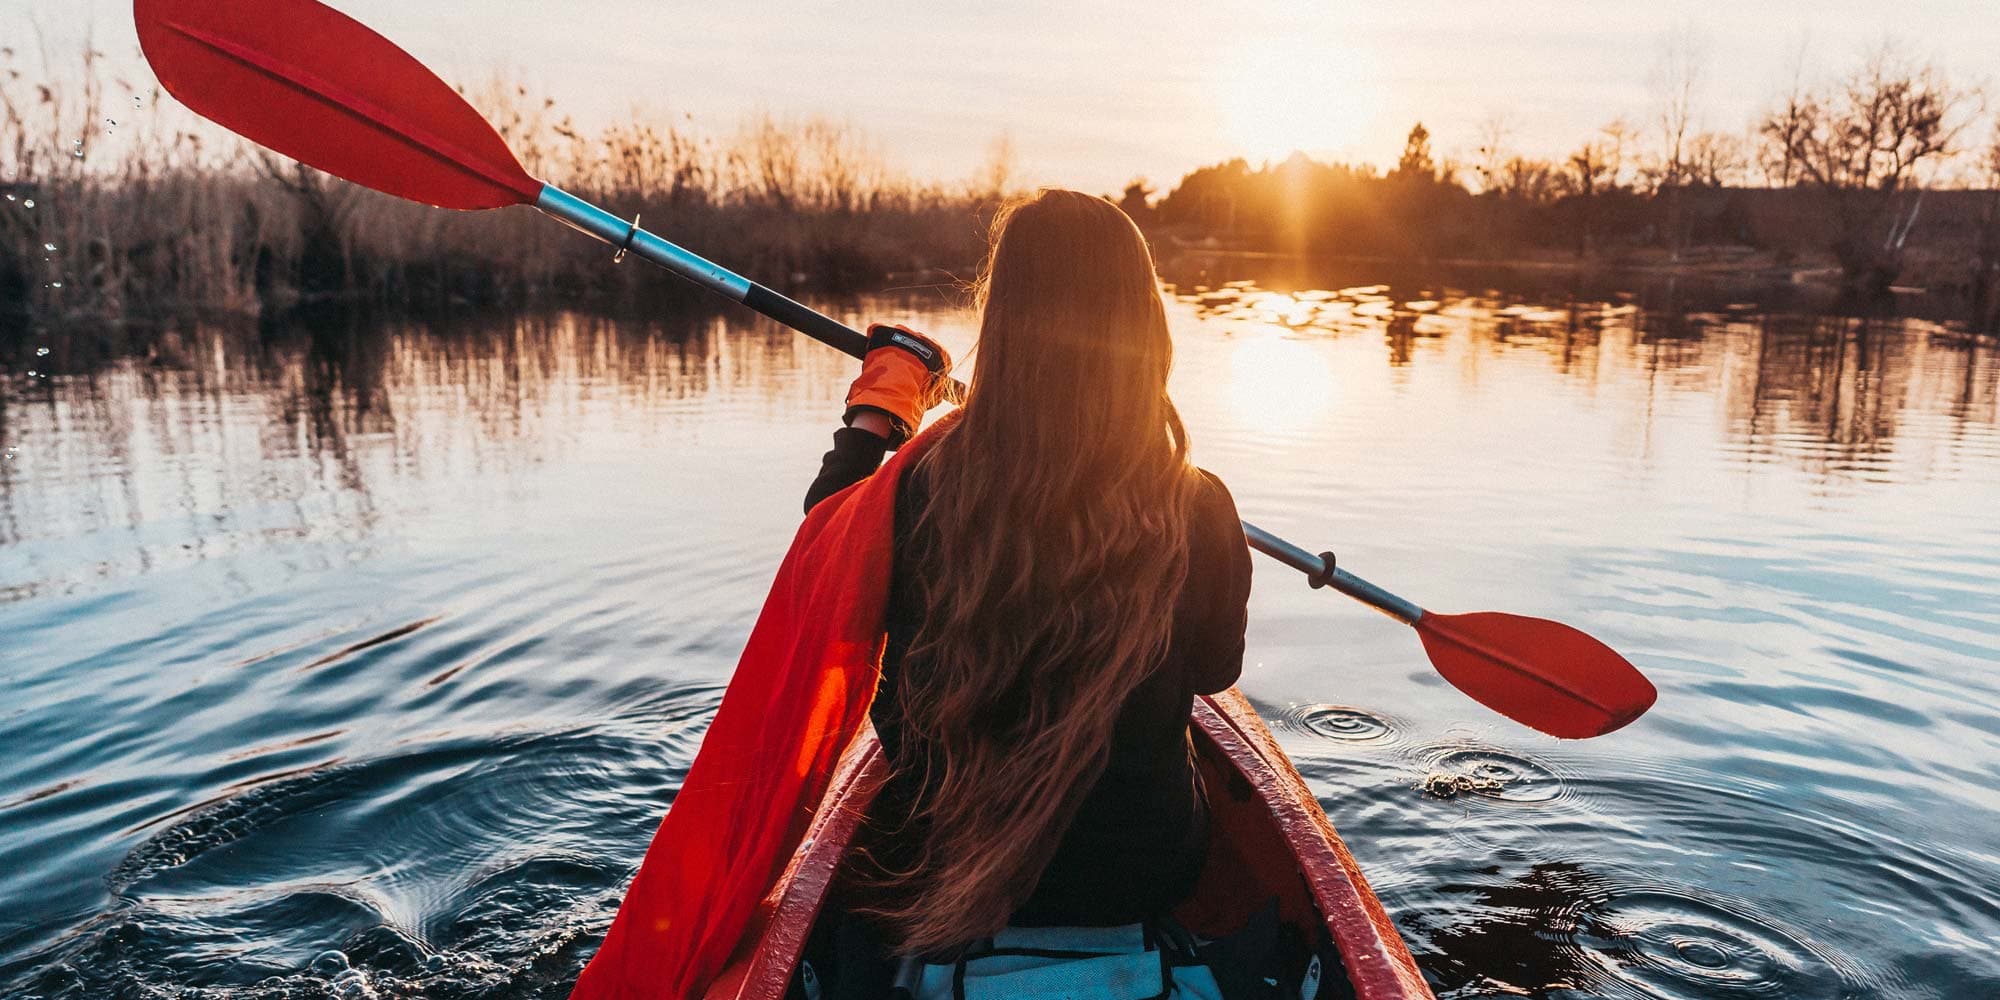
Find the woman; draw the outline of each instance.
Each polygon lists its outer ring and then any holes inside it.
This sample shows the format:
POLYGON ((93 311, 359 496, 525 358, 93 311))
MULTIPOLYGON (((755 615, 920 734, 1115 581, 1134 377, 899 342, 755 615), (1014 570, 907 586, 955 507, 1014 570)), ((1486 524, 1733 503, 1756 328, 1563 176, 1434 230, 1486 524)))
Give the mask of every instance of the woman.
MULTIPOLYGON (((1165 389, 1173 350, 1145 238, 1115 205, 1078 192, 1049 190, 1002 212, 980 284, 979 362, 962 409, 930 432, 894 493, 894 550, 880 682, 869 714, 892 764, 891 780, 872 808, 865 849, 845 874, 844 900, 853 920, 894 954, 948 964, 1006 928, 1109 927, 1155 923, 1191 891, 1206 853, 1205 805, 1191 760, 1188 730, 1192 698, 1228 688, 1240 673, 1251 565, 1231 496, 1218 480, 1190 465, 1188 436, 1165 389)), ((807 508, 871 475, 938 400, 950 362, 936 345, 904 328, 876 327, 845 420, 807 497, 807 508)), ((850 981, 836 992, 866 995, 850 981)))

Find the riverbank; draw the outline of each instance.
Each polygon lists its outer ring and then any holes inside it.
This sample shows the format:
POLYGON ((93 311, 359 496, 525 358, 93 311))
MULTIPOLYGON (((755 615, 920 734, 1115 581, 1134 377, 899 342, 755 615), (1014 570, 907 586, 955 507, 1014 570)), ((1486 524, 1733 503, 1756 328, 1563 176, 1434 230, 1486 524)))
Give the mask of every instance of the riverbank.
MULTIPOLYGON (((157 92, 129 96, 136 110, 122 126, 107 111, 119 102, 86 61, 84 85, 72 93, 44 87, 37 99, 20 90, 19 73, 0 75, 0 325, 35 330, 170 322, 183 317, 257 317, 330 301, 407 310, 538 307, 645 308, 696 294, 644 267, 614 267, 611 251, 522 207, 462 214, 409 203, 335 179, 172 113, 157 92)), ((866 136, 838 121, 753 116, 725 135, 697 132, 680 119, 628 121, 586 136, 547 101, 519 86, 498 85, 470 95, 530 173, 629 218, 725 266, 774 286, 844 292, 880 287, 885 275, 965 266, 982 255, 986 222, 1012 189, 1004 161, 966 182, 918 181, 892 170, 866 136)))
MULTIPOLYGON (((495 307, 611 302, 637 306, 689 296, 694 291, 642 266, 614 266, 612 251, 522 208, 471 215, 443 212, 307 175, 303 191, 266 177, 184 174, 149 180, 141 186, 100 188, 88 183, 16 186, 12 202, 0 203, 0 230, 11 237, 0 254, 0 312, 32 326, 160 321, 177 315, 257 315, 315 302, 343 301, 412 309, 464 306, 495 307)), ((733 269, 778 286, 841 292, 879 287, 888 275, 954 267, 978 259, 995 199, 918 189, 881 193, 864 208, 682 199, 655 191, 584 190, 580 192, 733 269)))

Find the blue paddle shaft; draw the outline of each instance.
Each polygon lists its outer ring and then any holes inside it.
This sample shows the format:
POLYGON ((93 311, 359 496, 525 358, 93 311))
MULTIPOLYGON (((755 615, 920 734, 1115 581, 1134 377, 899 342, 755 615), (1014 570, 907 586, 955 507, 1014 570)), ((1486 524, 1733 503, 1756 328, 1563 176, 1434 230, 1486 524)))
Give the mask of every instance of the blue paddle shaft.
POLYGON ((1315 579, 1324 579, 1325 584, 1406 624, 1414 625, 1426 613, 1421 607, 1343 569, 1328 564, 1329 560, 1318 554, 1310 552, 1244 520, 1242 525, 1249 546, 1315 579))

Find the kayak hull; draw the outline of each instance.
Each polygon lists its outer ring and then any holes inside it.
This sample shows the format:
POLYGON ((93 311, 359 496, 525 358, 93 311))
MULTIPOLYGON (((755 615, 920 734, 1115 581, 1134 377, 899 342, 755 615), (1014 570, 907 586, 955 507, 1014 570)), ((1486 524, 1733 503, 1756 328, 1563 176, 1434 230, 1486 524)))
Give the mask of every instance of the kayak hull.
MULTIPOLYGON (((1275 896, 1282 920, 1304 932, 1308 941, 1333 944, 1357 1000, 1427 1000, 1432 997, 1402 938, 1315 798, 1246 699, 1234 690, 1196 699, 1190 726, 1213 820, 1210 856, 1194 895, 1174 915, 1194 932, 1218 936, 1235 928, 1275 896)), ((761 903, 741 945, 704 996, 708 1000, 781 1000, 828 896, 838 868, 888 767, 879 745, 868 732, 847 752, 807 835, 775 886, 761 903)))

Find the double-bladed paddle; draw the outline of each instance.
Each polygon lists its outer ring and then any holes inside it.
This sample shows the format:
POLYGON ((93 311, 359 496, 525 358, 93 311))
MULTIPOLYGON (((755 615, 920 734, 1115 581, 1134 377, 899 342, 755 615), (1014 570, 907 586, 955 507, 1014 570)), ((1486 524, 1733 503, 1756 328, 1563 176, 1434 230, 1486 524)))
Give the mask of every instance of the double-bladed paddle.
MULTIPOLYGON (((465 211, 526 204, 614 247, 666 269, 857 358, 865 354, 865 335, 772 289, 755 283, 558 188, 530 176, 491 125, 455 91, 408 53, 364 25, 314 0, 135 0, 134 9, 142 49, 166 90, 193 110, 256 143, 356 184, 426 204, 465 211)), ((1330 553, 1314 554, 1245 522, 1248 545, 1308 575, 1316 586, 1329 586, 1414 627, 1438 672, 1462 692, 1515 721, 1557 737, 1584 738, 1615 731, 1643 714, 1657 697, 1653 685, 1616 651, 1577 629, 1554 621, 1494 612, 1449 615, 1430 612, 1336 566, 1330 553)))

